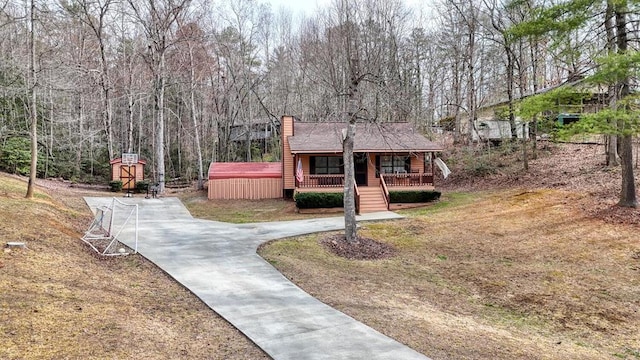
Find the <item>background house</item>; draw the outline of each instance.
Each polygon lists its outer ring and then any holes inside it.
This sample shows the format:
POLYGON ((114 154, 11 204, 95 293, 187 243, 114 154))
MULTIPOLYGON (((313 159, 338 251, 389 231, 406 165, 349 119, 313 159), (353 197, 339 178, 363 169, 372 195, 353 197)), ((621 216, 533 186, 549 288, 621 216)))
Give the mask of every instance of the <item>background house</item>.
POLYGON ((279 148, 280 121, 266 117, 261 118, 255 118, 247 120, 242 120, 236 119, 229 129, 229 145, 235 149, 237 154, 234 159, 239 160, 262 159, 264 154, 274 153, 274 148, 279 148), (251 157, 247 158, 247 153, 251 153, 251 157))

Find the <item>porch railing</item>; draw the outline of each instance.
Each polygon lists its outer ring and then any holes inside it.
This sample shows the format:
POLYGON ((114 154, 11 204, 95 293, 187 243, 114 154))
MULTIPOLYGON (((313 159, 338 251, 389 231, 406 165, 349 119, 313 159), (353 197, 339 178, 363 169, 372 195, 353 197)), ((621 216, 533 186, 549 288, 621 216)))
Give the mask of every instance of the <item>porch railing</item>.
POLYGON ((384 196, 385 203, 386 205, 388 211, 390 207, 390 197, 388 189, 385 182, 384 177, 380 177, 380 184, 381 190, 384 196))
POLYGON ((356 214, 360 214, 360 195, 357 184, 354 183, 355 198, 355 202, 356 214))
POLYGON ((333 188, 342 187, 344 184, 344 175, 340 174, 336 175, 303 175, 303 181, 298 182, 298 188, 333 188))
POLYGON ((407 174, 400 173, 402 174, 382 174, 382 177, 387 187, 412 187, 429 186, 433 186, 433 174, 425 173, 405 173, 407 174))

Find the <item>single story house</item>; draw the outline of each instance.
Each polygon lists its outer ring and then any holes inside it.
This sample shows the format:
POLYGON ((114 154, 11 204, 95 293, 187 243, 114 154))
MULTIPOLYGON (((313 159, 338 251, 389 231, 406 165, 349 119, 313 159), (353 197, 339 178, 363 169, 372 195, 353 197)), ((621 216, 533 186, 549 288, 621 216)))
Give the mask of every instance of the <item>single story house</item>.
MULTIPOLYGON (((356 190, 360 212, 367 212, 385 210, 389 208, 389 189, 412 191, 434 189, 434 177, 435 153, 443 151, 443 146, 430 141, 418 132, 408 123, 358 123, 356 127, 354 150, 354 158, 356 190)), ((281 122, 282 161, 278 164, 282 183, 277 197, 292 197, 299 192, 342 192, 344 185, 344 166, 342 154, 342 131, 346 127, 344 122, 303 122, 291 116, 283 116, 281 122)), ((211 186, 222 186, 221 183, 212 183, 212 174, 210 171, 209 196, 219 190, 212 190, 211 186)))

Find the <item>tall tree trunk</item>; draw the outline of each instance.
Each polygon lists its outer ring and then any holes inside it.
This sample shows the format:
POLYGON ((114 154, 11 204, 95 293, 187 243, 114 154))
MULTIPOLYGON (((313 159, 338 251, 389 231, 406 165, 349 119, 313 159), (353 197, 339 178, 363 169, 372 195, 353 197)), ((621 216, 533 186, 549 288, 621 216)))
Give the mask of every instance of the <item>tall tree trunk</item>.
POLYGON ((345 227, 345 236, 347 243, 358 243, 357 232, 355 193, 354 161, 353 157, 354 155, 355 117, 352 117, 347 123, 347 127, 344 131, 343 148, 344 173, 345 177, 344 184, 344 205, 345 227))
MULTIPOLYGON (((637 207, 637 203, 633 165, 633 146, 632 135, 623 133, 619 138, 619 150, 621 159, 622 171, 622 189, 618 205, 626 207, 637 207)), ((625 4, 618 4, 615 9, 616 25, 616 38, 617 50, 619 54, 626 54, 628 45, 626 14, 627 9, 625 4)), ((619 98, 623 99, 630 94, 629 79, 627 76, 618 85, 619 98)), ((620 120, 622 127, 619 131, 624 131, 624 123, 620 120)))
MULTIPOLYGON (((129 87, 129 89, 127 92, 127 111, 126 109, 127 117, 127 146, 126 148, 128 153, 133 153, 133 142, 134 120, 134 109, 135 103, 129 87)), ((138 148, 137 152, 139 153, 140 149, 138 148)))
MULTIPOLYGON (((616 36, 614 30, 614 6, 611 1, 607 1, 607 4, 605 16, 605 28, 607 39, 607 49, 609 54, 613 54, 615 52, 616 44, 616 36)), ((617 147, 618 149, 617 136, 615 135, 607 135, 605 152, 606 158, 606 166, 611 167, 615 167, 619 165, 617 147)), ((615 84, 608 87, 608 91, 610 98, 610 104, 614 106, 617 99, 617 93, 615 84)))
POLYGON ((633 167, 632 140, 632 135, 624 135, 619 137, 619 148, 621 160, 622 176, 622 188, 618 205, 625 207, 631 207, 636 208, 638 205, 637 200, 633 167))
POLYGON ((25 197, 29 199, 33 198, 36 178, 37 174, 38 152, 37 116, 37 102, 36 89, 37 83, 36 60, 35 27, 35 10, 36 12, 35 0, 31 0, 30 5, 30 23, 31 27, 30 36, 30 75, 31 79, 30 90, 30 106, 31 110, 30 115, 31 160, 30 167, 30 172, 27 190, 25 197))
POLYGON ((163 194, 165 186, 165 157, 164 148, 165 144, 164 135, 164 103, 165 81, 165 56, 163 51, 162 53, 158 54, 158 63, 155 83, 155 96, 156 124, 156 161, 158 192, 163 194))
POLYGON ((96 30, 98 39, 100 46, 102 68, 101 75, 101 82, 103 97, 103 121, 107 139, 107 148, 110 160, 115 158, 114 149, 111 103, 111 86, 109 72, 109 67, 104 41, 102 34, 102 26, 100 29, 96 30))
POLYGON ((360 79, 358 61, 357 59, 350 59, 351 81, 349 88, 349 92, 348 107, 346 123, 347 127, 344 131, 343 136, 343 151, 344 173, 345 177, 344 182, 344 205, 345 227, 345 237, 347 242, 353 244, 358 243, 356 215, 355 191, 354 148, 356 120, 359 107, 357 101, 358 86, 360 79))
POLYGON ((477 115, 476 102, 476 91, 475 68, 475 31, 476 33, 475 24, 476 20, 475 15, 475 10, 472 6, 471 11, 472 16, 470 25, 469 23, 468 48, 468 54, 467 56, 469 64, 468 91, 468 106, 469 110, 468 131, 466 139, 466 144, 471 144, 473 140, 473 132, 475 127, 475 123, 477 115))
POLYGON ((197 119, 196 113, 195 88, 196 83, 195 78, 195 67, 193 55, 193 51, 191 42, 189 42, 189 46, 190 74, 190 114, 194 131, 195 141, 196 145, 198 169, 198 180, 197 189, 201 191, 204 187, 203 170, 203 160, 200 139, 199 125, 197 119))
POLYGON ((508 108, 508 112, 511 135, 512 139, 518 139, 517 128, 515 120, 514 99, 514 73, 515 67, 514 60, 514 56, 506 39, 505 40, 505 49, 507 53, 507 88, 508 108))

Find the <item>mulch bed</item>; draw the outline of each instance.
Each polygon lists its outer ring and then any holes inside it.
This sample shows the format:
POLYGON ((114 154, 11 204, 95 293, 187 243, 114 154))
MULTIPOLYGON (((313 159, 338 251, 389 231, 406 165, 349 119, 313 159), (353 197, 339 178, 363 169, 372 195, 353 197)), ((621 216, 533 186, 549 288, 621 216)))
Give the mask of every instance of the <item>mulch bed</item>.
POLYGON ((396 252, 395 248, 391 245, 380 242, 370 238, 362 237, 358 236, 357 242, 351 243, 347 242, 344 234, 331 234, 321 238, 319 242, 326 250, 338 256, 353 260, 374 260, 390 258, 394 256, 396 252))

